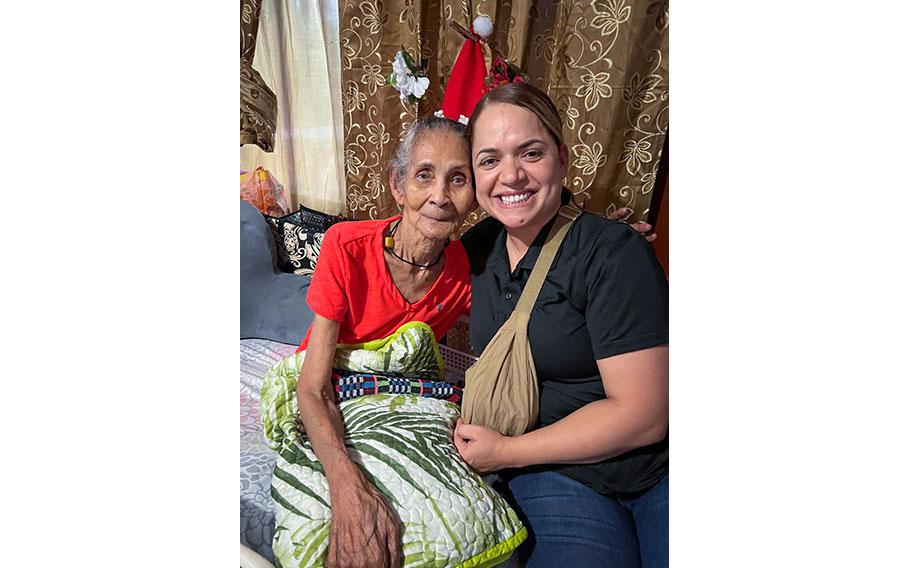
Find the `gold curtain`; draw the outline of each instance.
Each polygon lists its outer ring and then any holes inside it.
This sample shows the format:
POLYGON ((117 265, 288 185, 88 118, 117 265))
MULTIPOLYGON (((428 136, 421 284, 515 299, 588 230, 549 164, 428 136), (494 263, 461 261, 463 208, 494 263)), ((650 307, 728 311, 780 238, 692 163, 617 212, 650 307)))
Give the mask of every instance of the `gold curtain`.
MULTIPOLYGON (((490 15, 495 27, 491 46, 525 71, 533 84, 547 91, 560 110, 564 123, 564 139, 570 150, 570 170, 565 184, 588 209, 606 214, 622 206, 633 209, 632 221, 646 218, 668 124, 668 0, 595 0, 583 3, 566 0, 481 0, 476 2, 443 0, 339 0, 344 118, 344 158, 347 187, 347 207, 352 218, 386 218, 398 210, 386 187, 384 168, 408 123, 440 108, 444 84, 464 39, 447 25, 451 19, 467 27, 476 15, 490 15), (418 62, 421 56, 429 59, 428 75, 431 82, 426 98, 415 106, 400 102, 396 90, 384 85, 395 53, 403 45, 418 62)), ((479 209, 470 216, 468 226, 484 215, 479 209)))
POLYGON ((344 185, 342 140, 341 97, 338 9, 337 0, 260 0, 262 5, 258 39, 254 62, 265 80, 273 86, 280 99, 275 125, 276 133, 274 151, 265 154, 259 147, 251 145, 240 147, 240 167, 250 171, 260 166, 270 171, 290 192, 290 208, 295 209, 301 204, 326 213, 337 214, 344 211, 344 185))

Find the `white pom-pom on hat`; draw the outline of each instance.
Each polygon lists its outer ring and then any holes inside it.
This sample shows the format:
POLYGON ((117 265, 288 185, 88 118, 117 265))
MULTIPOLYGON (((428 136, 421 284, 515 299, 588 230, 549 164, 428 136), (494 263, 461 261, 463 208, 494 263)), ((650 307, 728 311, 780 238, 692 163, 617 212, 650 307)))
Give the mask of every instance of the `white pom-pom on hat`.
POLYGON ((493 31, 493 24, 491 19, 485 15, 481 15, 474 19, 472 27, 474 32, 479 36, 485 40, 491 36, 493 31))

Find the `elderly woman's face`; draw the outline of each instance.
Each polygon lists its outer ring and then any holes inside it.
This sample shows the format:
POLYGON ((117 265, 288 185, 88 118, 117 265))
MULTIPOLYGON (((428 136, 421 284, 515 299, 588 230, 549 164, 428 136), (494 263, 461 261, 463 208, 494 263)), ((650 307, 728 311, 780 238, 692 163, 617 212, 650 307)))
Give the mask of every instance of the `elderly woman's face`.
POLYGON ((391 180, 393 196, 402 208, 403 222, 409 223, 428 239, 444 240, 460 227, 468 213, 474 208, 475 204, 467 144, 463 137, 449 131, 428 131, 419 137, 412 152, 411 162, 405 175, 398 184, 391 180))
POLYGON ((525 109, 511 104, 498 103, 487 106, 474 120, 472 155, 476 187, 476 198, 482 208, 509 229, 537 231, 556 213, 561 204, 562 181, 567 173, 568 156, 565 147, 560 148, 536 115, 525 109))

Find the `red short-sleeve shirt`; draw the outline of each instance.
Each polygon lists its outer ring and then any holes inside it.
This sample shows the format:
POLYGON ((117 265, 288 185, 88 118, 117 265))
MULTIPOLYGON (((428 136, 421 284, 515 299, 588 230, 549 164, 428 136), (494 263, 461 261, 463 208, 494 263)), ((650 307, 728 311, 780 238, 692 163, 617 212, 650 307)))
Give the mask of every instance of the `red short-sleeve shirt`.
MULTIPOLYGON (((466 252, 461 242, 453 241, 444 249, 445 259, 444 269, 426 295, 416 303, 409 305, 392 281, 385 262, 382 244, 385 229, 399 217, 384 220, 372 221, 340 222, 330 227, 325 235, 307 296, 307 303, 316 314, 341 324, 338 342, 347 344, 360 343, 389 336, 403 324, 412 321, 423 321, 432 327, 438 341, 461 315, 468 313, 470 305, 470 270, 466 252)), ((307 349, 311 326, 297 351, 307 349)))

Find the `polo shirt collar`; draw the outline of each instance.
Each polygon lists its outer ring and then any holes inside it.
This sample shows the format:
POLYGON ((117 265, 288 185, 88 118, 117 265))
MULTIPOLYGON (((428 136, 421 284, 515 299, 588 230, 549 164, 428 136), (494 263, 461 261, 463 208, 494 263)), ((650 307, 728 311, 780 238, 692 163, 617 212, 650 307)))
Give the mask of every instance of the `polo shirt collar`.
MULTIPOLYGON (((511 278, 516 278, 521 277, 526 280, 533 268, 545 242, 546 238, 558 215, 558 210, 554 217, 546 223, 542 228, 523 257, 516 266, 515 270, 511 274, 511 278)), ((504 272, 509 273, 509 261, 506 246, 507 231, 503 225, 502 229, 497 237, 493 248, 494 252, 491 257, 495 262, 496 268, 501 268, 504 272)))

